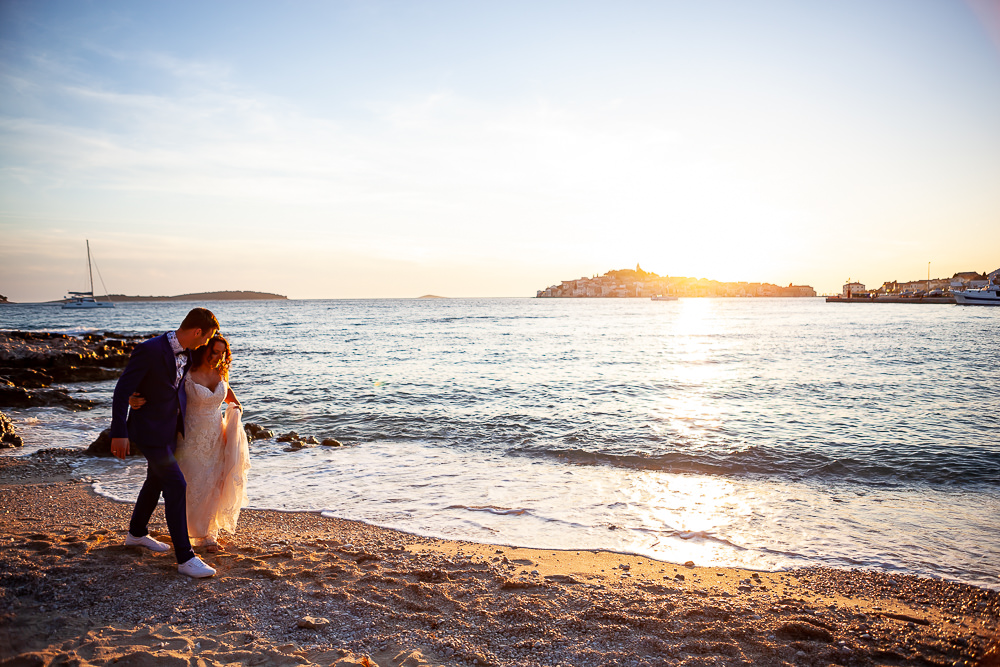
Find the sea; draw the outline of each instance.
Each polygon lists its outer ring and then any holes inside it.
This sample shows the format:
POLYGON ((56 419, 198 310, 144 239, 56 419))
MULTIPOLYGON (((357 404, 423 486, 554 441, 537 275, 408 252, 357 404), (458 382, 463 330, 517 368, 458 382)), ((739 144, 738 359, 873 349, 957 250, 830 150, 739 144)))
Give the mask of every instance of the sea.
MULTIPOLYGON (((344 446, 291 450, 273 439, 251 443, 250 507, 317 512, 428 536, 547 549, 608 550, 678 563, 780 570, 812 566, 867 569, 948 579, 1000 591, 1000 308, 894 304, 826 304, 823 299, 542 299, 317 300, 121 303, 114 310, 72 311, 44 304, 0 307, 0 329, 149 334, 175 329, 191 306, 213 309, 233 349, 232 386, 245 407, 244 420, 273 430, 336 439, 344 446)), ((57 408, 6 410, 27 444, 14 457, 51 447, 87 447, 108 424, 114 382, 70 384, 70 390, 101 402, 93 411, 72 412, 57 408)), ((77 463, 75 474, 108 498, 131 503, 144 477, 144 462, 86 458, 77 463)))

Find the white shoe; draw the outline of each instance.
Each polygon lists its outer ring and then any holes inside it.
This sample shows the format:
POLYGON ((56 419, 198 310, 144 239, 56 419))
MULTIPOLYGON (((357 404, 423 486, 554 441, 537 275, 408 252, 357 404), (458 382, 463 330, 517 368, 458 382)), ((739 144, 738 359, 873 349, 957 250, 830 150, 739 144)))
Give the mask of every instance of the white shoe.
POLYGON ((141 546, 149 549, 155 552, 165 552, 169 550, 170 546, 153 538, 148 535, 140 537, 135 537, 128 532, 125 541, 125 546, 141 546))
POLYGON ((216 570, 202 561, 199 557, 195 556, 189 560, 178 565, 178 571, 183 574, 193 578, 204 578, 216 575, 216 570))

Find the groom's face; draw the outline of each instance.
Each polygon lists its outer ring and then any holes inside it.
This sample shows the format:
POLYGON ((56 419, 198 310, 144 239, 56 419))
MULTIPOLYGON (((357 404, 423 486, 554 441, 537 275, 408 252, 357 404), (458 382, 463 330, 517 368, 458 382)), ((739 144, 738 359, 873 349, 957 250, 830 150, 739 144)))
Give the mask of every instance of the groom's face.
POLYGON ((191 349, 196 349, 205 345, 215 334, 217 330, 209 330, 205 333, 202 329, 197 329, 198 334, 196 337, 191 349))

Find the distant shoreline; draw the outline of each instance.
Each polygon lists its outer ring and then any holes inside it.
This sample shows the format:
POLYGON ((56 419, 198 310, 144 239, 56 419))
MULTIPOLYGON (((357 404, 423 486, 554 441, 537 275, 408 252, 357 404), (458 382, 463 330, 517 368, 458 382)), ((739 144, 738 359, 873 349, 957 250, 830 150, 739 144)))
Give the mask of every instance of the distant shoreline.
MULTIPOLYGON (((253 300, 288 300, 287 296, 276 294, 251 291, 221 291, 217 292, 194 293, 171 296, 131 296, 119 294, 94 297, 98 301, 111 301, 115 303, 136 302, 189 301, 253 300)), ((59 304, 68 300, 62 299, 44 303, 59 304)))
MULTIPOLYGON (((396 301, 405 300, 504 299, 534 299, 538 297, 524 295, 516 296, 466 297, 450 297, 431 295, 415 297, 406 296, 384 297, 352 297, 292 298, 282 295, 251 292, 220 292, 218 293, 205 293, 170 296, 137 296, 115 295, 95 297, 97 301, 112 301, 116 303, 208 301, 244 300, 329 301, 352 301, 375 300, 396 301), (226 294, 231 296, 220 296, 226 294)), ((68 302, 67 298, 54 301, 32 302, 0 301, 0 306, 10 306, 41 305, 56 306, 68 302)), ((691 299, 709 299, 788 298, 782 297, 709 296, 679 297, 691 299)), ((649 297, 624 296, 626 297, 604 297, 613 300, 639 300, 650 301, 649 297)), ((798 297, 801 298, 823 298, 835 295, 823 294, 812 297, 798 297)), ((571 299, 580 297, 548 297, 555 299, 571 299)))

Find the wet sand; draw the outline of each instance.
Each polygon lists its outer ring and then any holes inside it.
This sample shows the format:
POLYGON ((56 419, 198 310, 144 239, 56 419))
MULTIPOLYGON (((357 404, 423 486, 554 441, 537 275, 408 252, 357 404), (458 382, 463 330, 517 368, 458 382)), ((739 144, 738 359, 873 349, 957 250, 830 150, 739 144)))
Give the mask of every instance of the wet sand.
MULTIPOLYGON (((160 554, 122 546, 131 505, 109 501, 93 493, 89 484, 72 480, 66 452, 51 450, 26 457, 0 456, 0 665, 369 665, 388 666, 457 665, 999 665, 1000 594, 975 587, 910 576, 816 568, 777 573, 667 563, 609 552, 534 550, 431 539, 310 513, 243 511, 237 534, 224 541, 221 553, 200 555, 220 571, 216 578, 195 581, 178 574, 172 552, 160 554)), ((169 542, 161 509, 150 526, 152 535, 169 542)))

